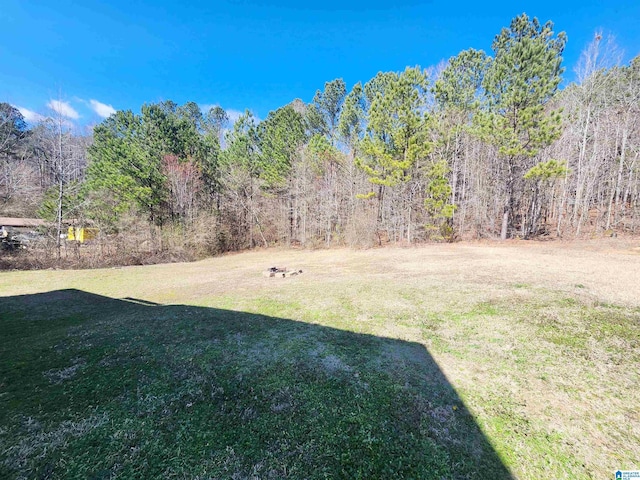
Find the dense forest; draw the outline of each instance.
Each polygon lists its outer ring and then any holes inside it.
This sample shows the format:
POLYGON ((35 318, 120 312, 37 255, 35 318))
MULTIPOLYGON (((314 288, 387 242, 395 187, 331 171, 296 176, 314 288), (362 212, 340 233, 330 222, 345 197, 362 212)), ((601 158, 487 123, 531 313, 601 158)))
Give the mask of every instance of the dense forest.
POLYGON ((355 84, 349 91, 342 78, 327 82, 309 104, 296 99, 259 121, 248 110, 233 123, 219 106, 204 112, 192 101, 181 106, 171 101, 142 105, 140 112, 118 111, 88 132, 79 133, 60 113, 33 125, 27 124, 18 110, 7 103, 0 104, 0 202, 3 216, 37 216, 51 221, 49 253, 69 248, 59 237, 69 223, 97 226, 102 253, 113 257, 180 250, 194 256, 272 245, 319 246, 403 243, 479 238, 570 238, 640 232, 640 56, 621 66, 611 42, 599 35, 583 51, 574 82, 563 86, 565 34, 554 32, 553 25, 521 14, 494 38, 491 53, 468 49, 435 68, 408 67, 401 72, 381 72, 367 82, 355 84))

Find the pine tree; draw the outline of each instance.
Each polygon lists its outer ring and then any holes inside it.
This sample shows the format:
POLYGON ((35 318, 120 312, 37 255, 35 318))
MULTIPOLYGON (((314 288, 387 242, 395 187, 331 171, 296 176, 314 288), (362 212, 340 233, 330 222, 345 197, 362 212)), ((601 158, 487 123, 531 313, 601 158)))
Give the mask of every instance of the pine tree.
POLYGON ((410 171, 417 157, 426 154, 429 148, 425 135, 426 130, 425 95, 428 83, 426 74, 417 67, 406 69, 403 73, 379 74, 373 81, 375 85, 367 84, 364 89, 375 95, 371 100, 367 114, 368 123, 367 132, 359 146, 360 154, 357 159, 357 164, 367 175, 372 184, 379 186, 378 193, 372 192, 368 195, 381 197, 384 187, 391 187, 410 179, 410 171))
POLYGON ((541 148, 551 144, 561 133, 561 117, 559 111, 547 111, 546 106, 556 92, 561 81, 562 67, 562 54, 566 41, 566 35, 562 32, 555 37, 551 21, 542 25, 536 18, 530 19, 525 13, 513 19, 509 28, 505 28, 495 37, 492 47, 495 55, 484 79, 484 86, 487 98, 486 108, 475 117, 480 136, 497 147, 499 158, 504 167, 504 203, 501 233, 501 238, 505 240, 514 227, 522 193, 522 176, 532 158, 536 156, 541 148))

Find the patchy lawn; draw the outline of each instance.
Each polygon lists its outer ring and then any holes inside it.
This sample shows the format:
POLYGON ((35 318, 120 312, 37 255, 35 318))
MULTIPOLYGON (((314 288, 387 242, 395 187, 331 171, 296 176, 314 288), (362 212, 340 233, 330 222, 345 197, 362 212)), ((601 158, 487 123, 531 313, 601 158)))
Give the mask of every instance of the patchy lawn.
POLYGON ((550 244, 452 245, 405 249, 253 252, 192 263, 89 271, 4 272, 0 280, 0 478, 609 478, 616 469, 637 469, 640 456, 640 284, 640 254, 614 243, 607 246, 550 244), (284 279, 261 277, 261 270, 272 265, 303 268, 302 276, 284 279))

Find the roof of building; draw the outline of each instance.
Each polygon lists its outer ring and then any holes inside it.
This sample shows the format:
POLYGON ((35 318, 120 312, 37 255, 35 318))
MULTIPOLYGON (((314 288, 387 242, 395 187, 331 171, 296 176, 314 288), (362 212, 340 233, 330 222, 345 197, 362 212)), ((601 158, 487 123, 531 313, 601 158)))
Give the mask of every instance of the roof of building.
POLYGON ((2 217, 0 217, 0 226, 15 227, 36 227, 46 225, 47 223, 45 220, 32 218, 3 217, 2 217))

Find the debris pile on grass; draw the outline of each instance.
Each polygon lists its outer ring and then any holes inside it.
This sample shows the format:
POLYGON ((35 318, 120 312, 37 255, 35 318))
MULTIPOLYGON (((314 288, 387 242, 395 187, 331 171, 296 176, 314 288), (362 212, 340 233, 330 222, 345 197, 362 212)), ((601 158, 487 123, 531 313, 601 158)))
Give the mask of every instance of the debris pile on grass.
POLYGON ((295 276, 303 273, 302 269, 290 269, 286 267, 271 267, 266 270, 262 273, 266 277, 281 277, 283 278, 291 276, 295 276))

